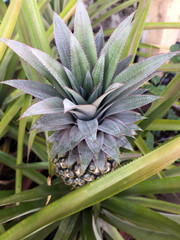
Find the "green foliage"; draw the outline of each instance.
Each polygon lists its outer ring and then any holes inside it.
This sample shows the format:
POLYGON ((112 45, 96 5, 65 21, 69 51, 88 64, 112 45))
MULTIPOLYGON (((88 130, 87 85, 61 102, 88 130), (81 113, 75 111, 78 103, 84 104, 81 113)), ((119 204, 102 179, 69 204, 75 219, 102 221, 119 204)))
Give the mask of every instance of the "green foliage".
MULTIPOLYGON (((133 61, 132 57, 124 58, 137 52, 137 48, 141 45, 140 40, 143 29, 179 27, 179 23, 145 23, 150 1, 144 0, 130 0, 109 10, 106 10, 118 1, 98 0, 87 8, 91 19, 101 14, 93 23, 93 27, 113 14, 139 1, 134 25, 124 29, 122 42, 119 42, 120 33, 114 35, 110 42, 110 48, 105 46, 103 54, 100 53, 104 43, 102 29, 97 35, 94 42, 92 31, 82 5, 78 15, 75 19, 75 24, 81 21, 81 17, 86 17, 86 24, 79 30, 77 26, 75 32, 76 37, 86 50, 84 54, 75 39, 71 39, 71 44, 74 50, 72 58, 74 72, 79 74, 78 82, 86 78, 83 87, 88 93, 97 85, 96 91, 89 98, 89 105, 93 105, 91 113, 107 100, 111 102, 122 89, 124 93, 132 92, 147 81, 151 77, 151 83, 143 86, 153 94, 164 97, 153 103, 145 115, 148 119, 143 119, 136 115, 127 115, 122 121, 133 119, 138 122, 140 127, 145 130, 144 136, 134 124, 134 130, 138 132, 131 141, 133 147, 138 146, 134 152, 128 142, 123 142, 127 149, 122 152, 122 166, 113 172, 79 189, 73 191, 58 178, 47 183, 47 169, 50 174, 54 174, 49 155, 51 144, 47 145, 43 134, 39 133, 35 136, 34 132, 29 132, 33 124, 33 129, 41 127, 41 131, 46 131, 45 125, 51 127, 52 122, 57 120, 49 117, 37 120, 37 116, 17 121, 21 114, 32 103, 32 99, 21 90, 41 98, 43 102, 47 97, 51 97, 53 105, 62 106, 61 96, 69 97, 78 103, 72 107, 77 111, 77 104, 84 104, 76 78, 67 68, 62 68, 52 56, 57 59, 57 52, 61 51, 63 56, 68 52, 70 43, 60 50, 56 49, 53 39, 53 10, 62 17, 61 26, 65 20, 71 29, 73 23, 76 0, 43 0, 37 1, 15 0, 8 7, 0 0, 0 37, 13 39, 6 42, 17 51, 21 48, 20 55, 25 54, 24 61, 31 56, 30 65, 40 71, 41 75, 10 50, 4 51, 6 46, 0 43, 0 69, 1 73, 0 81, 18 78, 20 90, 16 90, 10 86, 16 87, 17 82, 13 80, 6 81, 6 86, 0 83, 0 163, 15 171, 15 182, 16 188, 12 190, 0 190, 0 240, 39 239, 44 239, 53 231, 57 229, 54 240, 61 239, 121 239, 119 229, 138 239, 178 240, 180 225, 175 217, 179 217, 180 211, 178 204, 157 199, 155 194, 177 194, 180 190, 180 167, 172 164, 180 158, 180 136, 174 137, 170 142, 166 142, 160 147, 154 149, 155 141, 153 132, 156 131, 155 136, 161 135, 160 131, 175 131, 175 135, 179 132, 180 120, 171 108, 180 96, 180 77, 178 73, 167 86, 162 85, 159 77, 150 74, 174 53, 162 56, 161 64, 157 57, 152 57, 151 68, 146 68, 146 63, 143 67, 147 73, 139 80, 138 87, 135 83, 134 70, 141 72, 140 64, 133 65, 126 73, 122 73, 117 81, 117 75, 133 61), (24 176, 33 183, 32 189, 22 190, 22 180, 24 176), (76 53, 82 56, 80 64, 84 65, 84 73, 76 69, 77 60, 76 53), (36 50, 20 45, 16 46, 17 40, 40 50, 36 50), (115 77, 113 66, 119 63, 119 68, 115 77), (84 40, 82 32, 85 27, 89 29, 84 40), (100 98, 99 94, 103 88, 106 89, 111 86, 100 98), (89 73, 85 74, 88 66, 89 72, 94 68, 92 79, 89 73), (56 85, 58 91, 51 87, 47 80, 56 85), (119 45, 125 45, 123 51, 117 51, 119 45), (50 75, 45 66, 51 64, 50 75), (105 75, 107 83, 101 85, 105 75), (128 88, 121 85, 129 81, 128 88), (115 85, 109 85, 112 77, 115 85), (94 47, 94 43, 98 48, 97 55, 94 47), (157 175, 161 170, 165 170, 161 174, 157 175), (88 61, 83 55, 88 55, 88 61), (73 86, 73 91, 67 87, 73 86), (162 214, 162 210, 169 214, 162 214), (115 58, 110 53, 116 54, 115 58), (28 91, 30 85, 32 91, 28 91), (99 61, 95 64, 98 56, 99 61), (40 91, 44 85, 44 90, 40 91), (17 146, 17 151, 13 146, 17 146), (64 78, 67 74, 68 78, 64 78)), ((85 126, 78 121, 79 128, 87 134, 87 128, 94 141, 98 123, 94 121, 85 126)), ((172 63, 163 65, 162 71, 179 71, 179 54, 170 59, 172 63)), ((73 147, 84 137, 77 130, 76 125, 69 135, 64 137, 68 142, 70 137, 73 147)), ((114 155, 118 161, 119 155, 113 141, 106 140, 114 155)), ((131 109, 131 100, 135 101, 137 107, 141 106, 138 98, 131 96, 126 108, 131 109)), ((109 132, 113 130, 110 123, 100 127, 109 132)), ((179 44, 171 46, 171 52, 179 51, 179 44)), ((34 111, 32 106, 24 116, 31 115, 34 111)), ((62 36, 62 40, 72 32, 66 30, 62 36)), ((66 120, 67 125, 73 123, 68 114, 66 120)), ((47 106, 45 101, 46 110, 53 111, 51 104, 47 106)), ((119 108, 121 102, 117 102, 113 111, 119 108)), ((148 95, 143 102, 152 102, 148 95)), ((99 149, 95 147, 93 153, 97 156, 99 149)), ((58 116, 58 125, 61 120, 61 112, 58 116)), ((43 111, 42 105, 39 105, 39 113, 43 111)), ((68 68, 68 62, 64 57, 64 62, 68 68)), ((128 135, 128 129, 121 129, 125 131, 128 135)), ((86 107, 79 110, 87 111, 86 107)), ((90 146, 96 143, 88 142, 90 146)), ((106 33, 113 32, 108 29, 106 33)), ((72 157, 68 160, 74 161, 72 157)), ((68 102, 66 108, 69 108, 68 102)), ((117 130, 114 134, 118 134, 117 130)))
MULTIPOLYGON (((171 52, 179 51, 180 49, 180 45, 179 44, 175 44, 171 46, 170 49, 171 52)), ((173 57, 171 60, 171 62, 176 63, 180 63, 180 54, 178 54, 178 55, 173 57)))
POLYGON ((145 134, 147 147, 151 150, 154 148, 154 135, 150 132, 148 132, 145 134))

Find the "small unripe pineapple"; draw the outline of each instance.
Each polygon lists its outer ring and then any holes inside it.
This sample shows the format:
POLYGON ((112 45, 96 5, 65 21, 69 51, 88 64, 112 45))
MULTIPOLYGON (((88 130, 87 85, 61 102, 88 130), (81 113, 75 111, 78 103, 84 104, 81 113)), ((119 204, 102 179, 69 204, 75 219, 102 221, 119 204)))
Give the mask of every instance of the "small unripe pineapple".
POLYGON ((134 137, 136 130, 140 130, 134 122, 141 120, 143 117, 139 114, 132 111, 157 99, 157 96, 147 95, 143 95, 144 91, 139 88, 156 74, 155 70, 177 53, 171 53, 158 55, 129 67, 132 57, 121 58, 124 47, 133 25, 132 21, 134 14, 132 14, 121 23, 115 30, 105 45, 103 31, 101 28, 94 39, 94 37, 89 17, 82 1, 78 0, 75 16, 74 25, 74 35, 69 29, 60 17, 54 13, 54 32, 55 40, 59 54, 61 64, 57 61, 45 53, 13 40, 0 39, 48 80, 50 84, 41 83, 27 80, 9 80, 2 83, 21 89, 40 100, 31 106, 23 115, 23 117, 38 115, 42 115, 33 126, 32 129, 38 132, 48 131, 53 132, 48 141, 53 143, 51 153, 56 169, 56 174, 62 177, 65 183, 76 188, 94 180, 115 169, 121 163, 121 148, 132 149, 127 137, 134 137))

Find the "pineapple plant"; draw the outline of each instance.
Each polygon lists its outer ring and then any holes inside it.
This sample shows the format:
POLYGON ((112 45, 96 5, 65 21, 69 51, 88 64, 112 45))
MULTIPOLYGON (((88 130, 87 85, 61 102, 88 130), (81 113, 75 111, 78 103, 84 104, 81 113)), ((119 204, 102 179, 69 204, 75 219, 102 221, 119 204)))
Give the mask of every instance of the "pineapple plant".
POLYGON ((158 67, 178 53, 171 53, 154 56, 139 63, 129 66, 133 57, 131 55, 121 60, 121 55, 133 25, 133 19, 134 13, 124 20, 115 30, 107 42, 105 44, 102 28, 94 37, 89 17, 82 0, 78 0, 75 14, 74 25, 74 33, 72 33, 60 17, 54 13, 54 33, 57 49, 59 54, 60 62, 43 52, 13 40, 5 39, 0 39, 25 61, 27 62, 43 76, 50 83, 43 83, 26 80, 8 80, 2 83, 19 89, 35 97, 37 102, 24 112, 21 118, 30 116, 41 115, 41 117, 36 121, 31 130, 36 130, 37 133, 46 131, 53 132, 49 138, 49 142, 53 143, 51 151, 52 160, 56 168, 56 174, 62 177, 65 183, 72 186, 73 188, 77 188, 100 177, 105 174, 112 171, 121 164, 121 147, 132 151, 132 147, 127 138, 134 138, 136 131, 141 129, 134 123, 144 118, 134 110, 152 102, 158 98, 157 96, 147 95, 140 87, 155 75, 158 67))

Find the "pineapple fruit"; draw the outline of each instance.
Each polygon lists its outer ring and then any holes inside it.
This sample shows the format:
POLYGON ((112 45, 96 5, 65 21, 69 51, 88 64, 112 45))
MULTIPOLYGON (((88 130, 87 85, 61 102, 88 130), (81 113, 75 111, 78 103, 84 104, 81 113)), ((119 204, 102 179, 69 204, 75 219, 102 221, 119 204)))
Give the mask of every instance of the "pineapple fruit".
POLYGON ((127 39, 133 25, 133 14, 124 20, 115 30, 105 45, 103 31, 101 28, 94 39, 94 37, 89 17, 82 1, 78 0, 75 14, 74 25, 74 35, 68 28, 61 18, 56 14, 54 14, 54 30, 55 40, 60 59, 60 63, 45 53, 41 51, 12 40, 4 39, 0 39, 8 46, 48 80, 50 84, 43 83, 26 80, 9 80, 2 83, 22 90, 36 97, 39 101, 26 110, 22 116, 23 117, 38 115, 42 115, 33 125, 32 130, 37 130, 37 133, 45 131, 55 132, 49 137, 49 142, 53 143, 51 152, 52 160, 56 167, 56 171, 57 175, 61 176, 65 183, 75 188, 82 186, 115 169, 121 162, 121 148, 132 150, 132 147, 126 137, 134 137, 136 130, 140 130, 134 122, 141 120, 144 117, 132 110, 134 110, 157 99, 157 96, 145 95, 143 90, 139 88, 156 74, 155 70, 177 53, 162 54, 154 56, 139 63, 129 66, 132 59, 132 55, 121 60, 121 55, 127 39))

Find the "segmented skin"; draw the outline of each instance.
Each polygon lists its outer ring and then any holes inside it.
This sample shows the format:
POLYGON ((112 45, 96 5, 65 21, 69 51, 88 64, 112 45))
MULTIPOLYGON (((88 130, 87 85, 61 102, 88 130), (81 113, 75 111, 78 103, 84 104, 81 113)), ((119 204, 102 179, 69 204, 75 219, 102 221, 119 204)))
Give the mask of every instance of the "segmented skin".
POLYGON ((84 173, 82 173, 80 166, 78 163, 73 164, 71 167, 67 167, 66 160, 66 158, 61 158, 55 157, 52 161, 55 166, 55 171, 56 175, 61 177, 66 185, 68 185, 72 186, 72 189, 76 189, 83 186, 88 183, 93 181, 106 174, 116 169, 119 165, 115 160, 109 159, 106 163, 103 171, 101 171, 91 160, 91 162, 88 167, 84 173))

